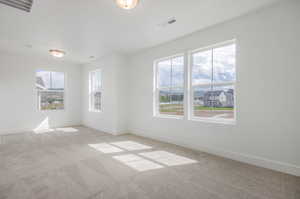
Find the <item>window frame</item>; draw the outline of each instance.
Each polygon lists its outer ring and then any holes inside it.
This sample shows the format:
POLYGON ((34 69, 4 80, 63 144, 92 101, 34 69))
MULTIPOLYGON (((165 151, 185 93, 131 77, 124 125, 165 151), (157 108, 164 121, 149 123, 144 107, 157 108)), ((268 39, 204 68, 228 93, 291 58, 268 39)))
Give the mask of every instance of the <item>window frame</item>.
POLYGON ((179 53, 174 55, 154 60, 153 65, 153 111, 153 117, 161 118, 174 119, 184 119, 186 114, 185 108, 186 100, 186 75, 186 57, 184 53, 179 53), (184 114, 182 115, 175 115, 161 114, 159 110, 159 104, 160 106, 159 99, 159 93, 160 89, 159 84, 159 76, 158 63, 165 61, 174 59, 180 57, 184 58, 183 59, 183 81, 184 79, 183 88, 183 92, 184 96, 183 103, 183 110, 184 114))
POLYGON ((102 69, 98 68, 99 69, 96 69, 89 71, 88 78, 89 83, 88 98, 88 111, 92 113, 102 113, 103 109, 103 83, 102 79, 103 75, 102 73, 102 69), (100 73, 100 85, 101 85, 99 90, 101 93, 100 105, 101 104, 100 110, 96 110, 92 104, 92 94, 96 91, 92 91, 93 86, 92 77, 92 73, 95 73, 98 72, 100 73))
MULTIPOLYGON (((55 92, 62 92, 63 94, 63 102, 64 108, 62 109, 47 109, 45 110, 41 109, 41 99, 39 93, 40 92, 52 92, 50 91, 52 90, 44 90, 42 91, 37 89, 36 86, 35 86, 35 88, 37 96, 37 103, 38 111, 43 112, 55 112, 57 111, 62 112, 66 111, 66 105, 67 107, 66 98, 66 82, 67 77, 66 72, 62 71, 53 70, 43 69, 37 69, 35 72, 35 85, 36 85, 36 79, 37 75, 36 75, 38 70, 46 72, 54 73, 53 72, 59 73, 63 73, 64 75, 64 90, 62 91, 54 91, 55 92)), ((53 92, 53 89, 52 91, 53 92)))
MULTIPOLYGON (((232 85, 234 89, 234 111, 233 109, 234 118, 232 119, 218 118, 212 118, 200 117, 194 116, 194 88, 192 74, 193 76, 193 54, 210 50, 235 44, 235 50, 236 48, 237 49, 237 43, 236 39, 232 39, 224 42, 222 42, 208 46, 188 51, 188 99, 188 106, 187 104, 188 112, 188 120, 195 121, 214 123, 226 124, 230 124, 234 125, 236 124, 237 116, 237 94, 236 90, 237 78, 237 72, 235 74, 235 80, 234 82, 220 83, 215 83, 211 82, 210 85, 212 86, 217 85, 232 85)), ((237 50, 236 51, 235 58, 235 70, 237 71, 237 50)), ((208 85, 210 84, 202 84, 204 85, 202 86, 208 85)), ((212 63, 213 63, 214 58, 213 60, 212 58, 212 63)), ((213 69, 213 65, 212 64, 212 69, 213 69)))

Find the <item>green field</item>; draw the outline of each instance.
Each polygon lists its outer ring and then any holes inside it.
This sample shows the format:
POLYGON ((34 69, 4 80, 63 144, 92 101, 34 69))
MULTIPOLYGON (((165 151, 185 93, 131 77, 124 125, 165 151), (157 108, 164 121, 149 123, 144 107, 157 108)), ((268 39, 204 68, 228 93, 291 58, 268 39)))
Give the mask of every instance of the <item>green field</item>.
POLYGON ((42 105, 41 106, 41 110, 63 110, 64 108, 64 104, 63 103, 59 104, 56 104, 52 103, 54 104, 42 105))
POLYGON ((194 106, 194 110, 215 110, 226 111, 230 111, 235 110, 233 108, 223 107, 210 107, 198 106, 194 106))
POLYGON ((183 105, 181 104, 162 104, 164 105, 160 105, 160 112, 166 113, 167 112, 183 112, 183 105))
MULTIPOLYGON (((183 105, 181 104, 162 104, 164 105, 160 105, 160 112, 182 112, 183 110, 183 105)), ((194 106, 194 110, 198 110, 199 111, 203 110, 203 111, 207 110, 207 111, 211 110, 224 111, 233 111, 234 109, 235 108, 221 107, 210 107, 198 106, 194 106)))

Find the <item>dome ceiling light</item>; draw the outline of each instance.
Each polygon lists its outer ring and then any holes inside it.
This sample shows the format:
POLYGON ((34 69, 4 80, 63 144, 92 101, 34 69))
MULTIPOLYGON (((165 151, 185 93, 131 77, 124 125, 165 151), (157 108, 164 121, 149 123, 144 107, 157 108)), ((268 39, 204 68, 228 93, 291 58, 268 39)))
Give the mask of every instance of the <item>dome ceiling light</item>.
POLYGON ((64 57, 66 53, 63 51, 54 49, 50 49, 52 50, 49 50, 50 54, 54 57, 60 58, 64 57))
POLYGON ((116 0, 117 5, 121 8, 129 10, 130 9, 132 9, 136 7, 139 1, 140 0, 116 0))

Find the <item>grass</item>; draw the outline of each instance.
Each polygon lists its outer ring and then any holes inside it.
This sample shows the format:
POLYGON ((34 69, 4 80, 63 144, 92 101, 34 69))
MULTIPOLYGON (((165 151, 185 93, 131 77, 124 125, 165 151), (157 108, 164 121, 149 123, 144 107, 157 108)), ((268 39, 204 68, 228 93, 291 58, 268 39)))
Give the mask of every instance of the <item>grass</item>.
POLYGON ((165 112, 163 113, 170 112, 183 112, 183 105, 181 104, 162 104, 164 105, 160 105, 160 112, 165 112))
POLYGON ((60 104, 55 104, 41 105, 41 110, 60 110, 64 109, 64 104, 62 103, 60 104))
MULTIPOLYGON (((181 104, 164 104, 160 105, 160 112, 165 113, 170 112, 168 113, 175 112, 183 112, 183 105, 181 104)), ((202 111, 200 110, 207 111, 211 110, 222 111, 233 111, 234 109, 235 108, 225 107, 210 107, 198 106, 194 106, 194 110, 202 111)))
POLYGON ((226 111, 233 111, 234 109, 235 108, 225 107, 208 107, 200 106, 196 106, 195 105, 194 110, 218 110, 223 111, 221 110, 226 111))

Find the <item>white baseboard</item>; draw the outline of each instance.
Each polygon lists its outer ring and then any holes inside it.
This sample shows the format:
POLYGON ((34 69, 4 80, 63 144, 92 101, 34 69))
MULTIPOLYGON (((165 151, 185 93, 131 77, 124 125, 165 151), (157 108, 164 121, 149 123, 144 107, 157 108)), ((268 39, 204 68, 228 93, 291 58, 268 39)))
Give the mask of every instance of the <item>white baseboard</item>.
MULTIPOLYGON (((35 131, 31 128, 21 128, 19 129, 14 129, 4 130, 0 130, 0 135, 5 135, 18 134, 27 132, 31 132, 35 131)), ((72 125, 53 126, 48 127, 51 129, 58 128, 70 127, 83 126, 80 124, 74 124, 72 125)))
POLYGON ((91 129, 102 132, 117 136, 122 135, 128 134, 128 132, 124 131, 117 131, 112 129, 106 128, 101 127, 103 128, 101 128, 95 127, 91 125, 87 124, 83 124, 83 126, 84 126, 91 129))
POLYGON ((27 132, 31 132, 34 130, 30 129, 25 129, 26 128, 22 129, 17 129, 3 130, 0 131, 0 135, 5 135, 18 134, 27 132))
POLYGON ((161 141, 191 149, 206 152, 215 155, 234 160, 253 165, 285 173, 297 176, 300 176, 300 166, 273 160, 252 155, 246 154, 225 150, 207 147, 205 146, 191 146, 174 140, 159 136, 154 136, 150 133, 145 131, 138 130, 134 129, 136 130, 131 130, 130 134, 131 133, 139 136, 148 137, 155 140, 161 141))

